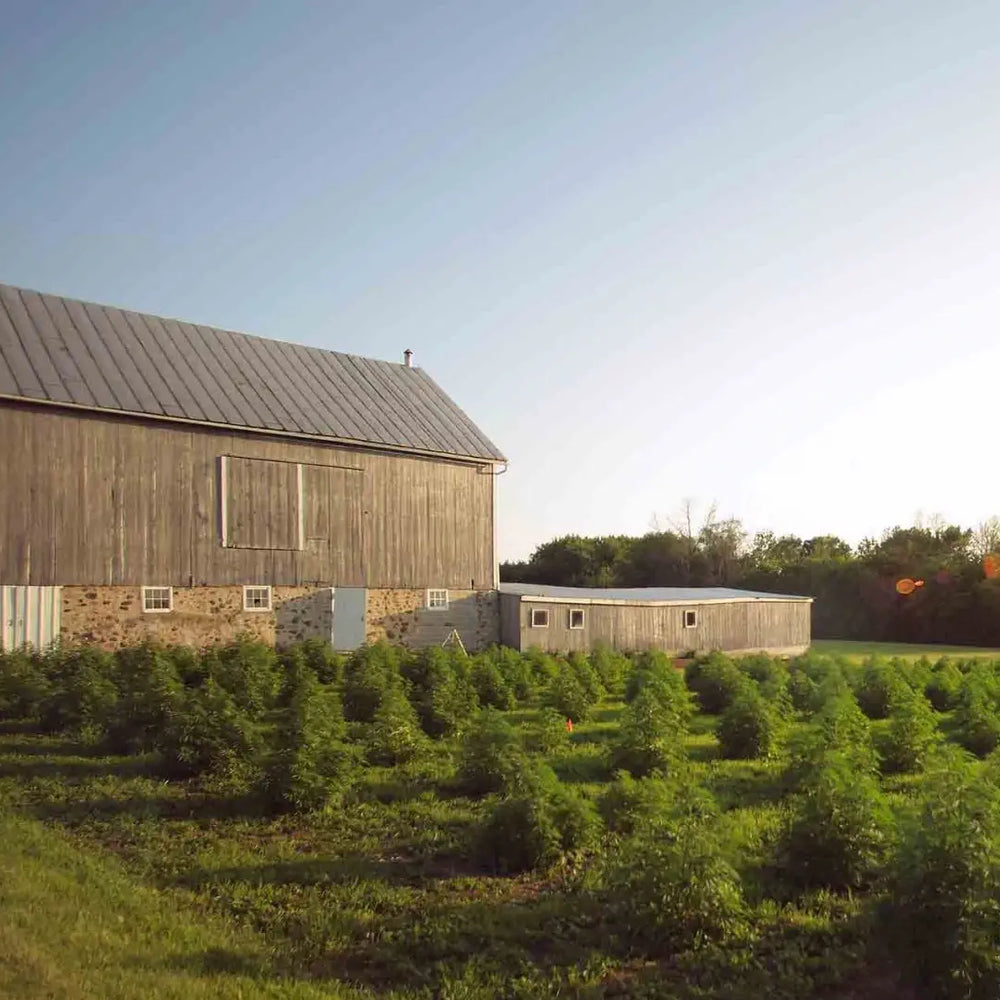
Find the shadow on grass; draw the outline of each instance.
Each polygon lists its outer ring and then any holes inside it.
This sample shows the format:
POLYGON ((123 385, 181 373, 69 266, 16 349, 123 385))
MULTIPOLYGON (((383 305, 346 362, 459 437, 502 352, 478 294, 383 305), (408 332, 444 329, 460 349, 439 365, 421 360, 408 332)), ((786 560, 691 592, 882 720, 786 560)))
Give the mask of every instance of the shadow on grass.
POLYGON ((714 738, 701 737, 695 740, 690 740, 685 743, 685 749, 688 757, 692 762, 701 763, 708 763, 720 758, 720 752, 718 744, 714 738))
POLYGON ((778 803, 786 796, 788 789, 785 768, 777 763, 764 764, 759 762, 717 759, 702 780, 704 787, 710 791, 724 810, 737 807, 748 807, 778 803))
POLYGON ((537 721, 540 713, 540 707, 521 705, 514 709, 503 712, 505 718, 508 723, 515 726, 533 723, 537 721))
POLYGON ((187 819, 208 820, 231 819, 263 819, 268 817, 258 797, 251 795, 226 797, 201 793, 171 794, 169 787, 162 796, 145 794, 95 797, 66 801, 52 801, 26 805, 25 810, 39 820, 55 820, 71 824, 85 818, 106 819, 117 817, 128 817, 132 819, 187 819))
POLYGON ((395 778, 391 776, 374 780, 365 780, 358 785, 355 791, 357 800, 363 802, 375 802, 383 804, 405 803, 419 800, 432 793, 439 799, 460 797, 460 790, 455 788, 455 780, 451 778, 416 782, 406 778, 395 778))
POLYGON ((8 735, 20 735, 27 734, 36 735, 40 733, 38 722, 34 720, 20 719, 15 720, 9 719, 4 720, 0 720, 0 737, 8 735))
POLYGON ((548 756, 548 762, 560 779, 567 784, 592 783, 601 783, 610 780, 610 773, 607 755, 600 753, 581 754, 579 753, 565 752, 548 756))
POLYGON ((612 723, 616 723, 620 721, 620 717, 624 709, 624 705, 620 703, 613 706, 607 706, 595 708, 592 712, 589 718, 589 722, 607 724, 612 723))
MULTIPOLYGON (((496 987, 496 996, 515 978, 522 978, 527 995, 554 995, 547 989, 566 975, 575 976, 590 964, 623 971, 630 966, 651 974, 643 989, 630 989, 627 981, 599 987, 587 996, 636 996, 744 1000, 762 995, 898 999, 910 995, 897 992, 842 992, 841 983, 859 980, 872 965, 870 924, 866 909, 849 899, 823 903, 823 913, 795 907, 768 915, 762 922, 759 938, 729 947, 678 950, 650 935, 638 940, 627 927, 615 924, 597 897, 548 891, 541 885, 535 896, 426 908, 415 921, 409 912, 392 916, 377 939, 359 940, 338 954, 328 956, 312 970, 326 977, 344 978, 380 992, 403 988, 424 989, 441 996, 443 986, 475 966, 476 987, 496 987), (529 992, 537 982, 539 993, 529 992)), ((582 995, 569 987, 557 995, 582 995)))
POLYGON ((106 758, 94 757, 90 758, 72 757, 61 759, 39 759, 44 756, 51 758, 51 754, 25 754, 18 750, 16 754, 0 756, 0 777, 9 777, 21 779, 58 778, 71 782, 87 778, 109 777, 130 778, 157 775, 156 761, 146 757, 139 757, 110 760, 106 758))
POLYGON ((352 946, 315 964, 310 972, 324 978, 346 979, 378 992, 403 988, 432 991, 436 997, 447 982, 461 977, 465 983, 471 961, 475 966, 475 978, 482 987, 496 986, 495 995, 501 995, 514 979, 549 981, 558 969, 570 973, 606 956, 606 935, 601 932, 599 913, 576 897, 555 893, 528 898, 499 901, 476 901, 421 910, 417 920, 411 912, 392 916, 378 940, 359 940, 352 946))
POLYGON ((354 854, 341 857, 311 857, 259 865, 193 869, 177 876, 172 884, 190 889, 203 890, 214 885, 240 883, 252 887, 275 886, 294 886, 298 887, 353 884, 362 882, 383 883, 394 887, 424 885, 427 880, 481 877, 489 873, 487 868, 473 859, 454 855, 411 855, 400 853, 388 858, 376 858, 363 854, 354 854))
POLYGON ((42 735, 35 732, 19 734, 5 734, 0 737, 0 755, 5 754, 36 757, 54 757, 99 758, 108 756, 107 751, 99 746, 71 740, 63 737, 42 735))
POLYGON ((585 729, 581 727, 575 730, 570 737, 570 745, 584 745, 591 744, 606 745, 614 741, 620 731, 619 727, 605 724, 598 728, 591 728, 588 723, 588 728, 585 729))
POLYGON ((137 956, 126 960, 126 965, 149 968, 152 963, 154 967, 177 972, 183 972, 195 977, 227 975, 245 977, 256 979, 272 979, 285 978, 283 970, 271 966, 258 955, 241 953, 233 950, 222 948, 212 948, 191 954, 175 954, 159 962, 151 963, 147 960, 137 956))
POLYGON ((719 717, 715 715, 709 715, 698 712, 689 720, 688 727, 689 733, 693 736, 703 736, 709 734, 714 734, 718 725, 719 717))

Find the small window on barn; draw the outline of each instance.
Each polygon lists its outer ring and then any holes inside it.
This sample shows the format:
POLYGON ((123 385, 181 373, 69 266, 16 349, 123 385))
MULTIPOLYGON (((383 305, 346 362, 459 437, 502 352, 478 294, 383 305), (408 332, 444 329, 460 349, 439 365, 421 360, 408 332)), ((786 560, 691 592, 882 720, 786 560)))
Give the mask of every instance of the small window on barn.
POLYGON ((583 609, 571 609, 569 612, 569 628, 575 630, 579 630, 584 628, 585 620, 585 614, 583 609))
POLYGON ((149 613, 166 613, 172 611, 172 587, 144 586, 141 589, 143 611, 149 613))
POLYGON ((696 627, 698 623, 696 610, 684 610, 684 628, 692 628, 696 627))
POLYGON ((447 589, 428 589, 427 594, 426 607, 431 610, 447 610, 449 605, 449 593, 447 589))
POLYGON ((531 611, 531 628, 547 628, 549 625, 549 613, 548 609, 540 608, 533 608, 531 611))
POLYGON ((272 592, 270 586, 243 586, 243 605, 244 611, 270 611, 272 607, 272 592))

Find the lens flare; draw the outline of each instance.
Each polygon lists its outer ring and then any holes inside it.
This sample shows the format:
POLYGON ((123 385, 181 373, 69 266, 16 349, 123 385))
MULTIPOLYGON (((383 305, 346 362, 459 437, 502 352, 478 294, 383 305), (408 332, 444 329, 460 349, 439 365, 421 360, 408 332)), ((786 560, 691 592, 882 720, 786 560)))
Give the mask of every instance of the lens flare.
POLYGON ((904 578, 897 581, 895 585, 895 588, 898 594, 906 596, 913 593, 916 588, 916 584, 915 581, 909 578, 904 578))
POLYGON ((983 572, 987 579, 994 579, 1000 577, 1000 556, 991 552, 985 556, 983 560, 983 572))

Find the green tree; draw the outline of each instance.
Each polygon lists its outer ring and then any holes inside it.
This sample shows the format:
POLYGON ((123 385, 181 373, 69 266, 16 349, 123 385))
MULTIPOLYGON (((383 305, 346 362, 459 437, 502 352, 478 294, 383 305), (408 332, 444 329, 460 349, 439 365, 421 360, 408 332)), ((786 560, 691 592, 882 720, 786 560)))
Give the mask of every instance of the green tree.
POLYGON ((352 749, 344 743, 345 726, 337 692, 330 686, 321 685, 302 657, 297 655, 291 662, 278 700, 277 717, 263 774, 263 789, 272 807, 279 810, 307 811, 320 809, 343 795, 352 782, 356 759, 352 749))
POLYGON ((1000 792, 993 774, 973 765, 954 748, 935 763, 925 787, 920 808, 906 820, 893 869, 888 902, 883 912, 883 933, 907 979, 929 1000, 992 1000, 1000 994, 1000 952, 995 945, 1000 924, 1000 792))
POLYGON ((893 816, 877 783, 870 773, 857 769, 850 756, 832 751, 823 756, 822 764, 810 773, 794 798, 789 818, 779 844, 779 865, 791 883, 800 888, 824 887, 842 889, 860 887, 877 873, 889 847, 893 816))
POLYGON ((768 703, 755 686, 746 683, 723 713, 719 721, 717 732, 722 757, 729 759, 757 759, 770 757, 776 752, 781 730, 780 718, 774 707, 768 703))
POLYGON ((733 869, 710 830, 693 822, 671 830, 658 829, 647 835, 634 836, 623 843, 608 862, 604 878, 603 908, 608 920, 630 945, 649 955, 671 956, 679 952, 727 944, 742 939, 747 931, 747 910, 738 873, 733 869))
POLYGON ((806 554, 803 541, 795 535, 776 537, 772 531, 762 531, 755 535, 746 559, 747 563, 755 569, 770 572, 778 572, 786 567, 795 565, 802 561, 806 554))
POLYGON ((888 772, 913 772, 921 770, 939 740, 936 718, 930 704, 921 692, 914 692, 904 685, 894 690, 890 699, 889 726, 882 748, 883 769, 888 772))
POLYGON ((677 694, 677 705, 672 704, 664 698, 664 691, 651 684, 641 688, 622 714, 618 736, 611 750, 610 763, 612 770, 625 770, 639 778, 654 772, 668 772, 684 758, 684 747, 687 695, 683 690, 677 694))
POLYGON ((850 558, 852 554, 851 545, 834 535, 813 536, 803 542, 803 551, 807 558, 822 561, 840 560, 850 558))

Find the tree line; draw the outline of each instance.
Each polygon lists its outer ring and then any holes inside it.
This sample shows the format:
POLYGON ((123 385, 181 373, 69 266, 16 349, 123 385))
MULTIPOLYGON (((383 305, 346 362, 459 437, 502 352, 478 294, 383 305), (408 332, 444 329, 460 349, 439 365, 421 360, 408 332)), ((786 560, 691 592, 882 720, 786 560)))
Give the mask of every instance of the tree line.
POLYGON ((834 534, 803 538, 764 531, 751 535, 738 519, 717 519, 712 509, 699 528, 693 525, 689 506, 665 531, 654 523, 654 529, 639 537, 566 535, 540 545, 526 561, 503 563, 501 581, 585 587, 642 587, 721 586, 813 597, 813 634, 816 638, 1000 646, 1000 562, 990 557, 1000 553, 1000 519, 992 518, 973 529, 947 524, 938 519, 912 526, 887 529, 880 538, 866 538, 855 548, 834 534), (898 593, 897 582, 910 578, 918 584, 909 595, 898 593))

